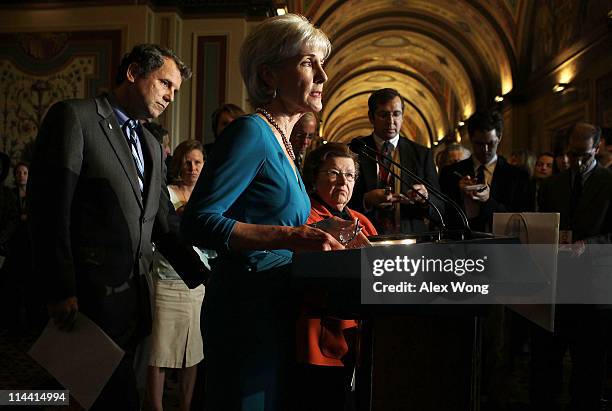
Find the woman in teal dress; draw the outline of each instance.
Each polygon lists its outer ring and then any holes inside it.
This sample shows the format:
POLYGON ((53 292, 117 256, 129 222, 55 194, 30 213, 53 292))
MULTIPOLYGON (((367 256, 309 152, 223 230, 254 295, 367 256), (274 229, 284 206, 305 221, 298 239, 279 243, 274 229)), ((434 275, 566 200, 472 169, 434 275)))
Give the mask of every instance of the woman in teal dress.
POLYGON ((294 125, 304 112, 321 110, 322 89, 327 78, 322 65, 332 49, 328 38, 301 16, 288 14, 266 20, 247 37, 241 49, 240 66, 251 104, 257 108, 256 113, 236 120, 227 127, 218 139, 187 206, 182 221, 182 232, 196 245, 216 250, 219 256, 210 278, 204 303, 203 329, 207 362, 206 410, 287 410, 290 373, 293 357, 293 334, 295 325, 289 286, 289 265, 294 251, 342 249, 341 245, 331 235, 305 224, 309 214, 310 204, 306 190, 294 163, 294 154, 288 139, 294 125))

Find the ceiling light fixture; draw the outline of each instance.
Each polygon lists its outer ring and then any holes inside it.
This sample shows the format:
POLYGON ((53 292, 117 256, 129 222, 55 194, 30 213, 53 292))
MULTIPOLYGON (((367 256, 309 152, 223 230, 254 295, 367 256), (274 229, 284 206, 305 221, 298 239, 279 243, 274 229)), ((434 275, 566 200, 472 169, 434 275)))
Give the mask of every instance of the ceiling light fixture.
POLYGON ((557 83, 552 89, 554 93, 559 93, 567 89, 569 84, 567 83, 557 83))

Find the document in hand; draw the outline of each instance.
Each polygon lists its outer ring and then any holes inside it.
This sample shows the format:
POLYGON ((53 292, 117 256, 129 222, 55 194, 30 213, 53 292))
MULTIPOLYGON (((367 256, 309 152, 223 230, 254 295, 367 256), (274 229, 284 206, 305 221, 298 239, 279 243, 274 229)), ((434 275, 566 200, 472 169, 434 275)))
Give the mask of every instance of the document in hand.
POLYGON ((60 331, 50 320, 41 335, 31 348, 28 354, 44 368, 64 386, 78 403, 86 410, 90 408, 115 370, 125 352, 91 320, 80 312, 71 332, 60 331))

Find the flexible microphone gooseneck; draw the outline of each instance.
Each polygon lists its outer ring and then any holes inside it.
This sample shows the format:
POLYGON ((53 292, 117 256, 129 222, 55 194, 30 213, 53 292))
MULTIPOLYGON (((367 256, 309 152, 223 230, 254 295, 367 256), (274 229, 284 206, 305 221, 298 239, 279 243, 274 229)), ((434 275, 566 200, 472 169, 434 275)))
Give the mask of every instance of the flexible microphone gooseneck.
MULTIPOLYGON (((372 160, 390 172, 393 176, 397 178, 403 183, 409 185, 403 179, 396 174, 385 164, 376 157, 380 154, 383 158, 399 168, 414 180, 419 183, 424 185, 430 192, 447 204, 454 208, 461 219, 465 230, 468 234, 472 231, 469 225, 468 218, 458 204, 449 197, 434 187, 428 182, 410 170, 395 161, 391 158, 379 153, 361 140, 356 139, 348 144, 351 151, 363 155, 372 160)), ((417 191, 414 191, 428 202, 435 210, 440 217, 442 228, 446 231, 446 226, 443 221, 442 216, 438 208, 432 202, 417 191)))

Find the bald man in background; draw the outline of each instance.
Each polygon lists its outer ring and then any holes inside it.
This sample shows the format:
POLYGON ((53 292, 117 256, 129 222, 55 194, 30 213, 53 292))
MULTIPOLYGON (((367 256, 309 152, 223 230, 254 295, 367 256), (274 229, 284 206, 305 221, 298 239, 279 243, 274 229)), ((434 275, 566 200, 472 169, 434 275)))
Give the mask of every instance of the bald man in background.
POLYGON ((290 141, 296 157, 295 162, 298 169, 301 174, 303 166, 306 152, 316 135, 317 127, 317 118, 313 113, 307 112, 302 116, 293 129, 290 137, 290 141))

